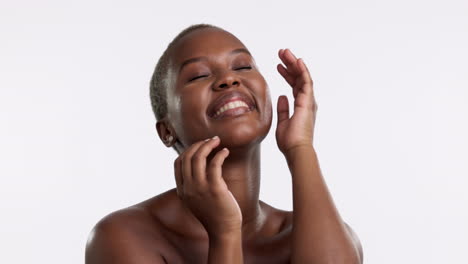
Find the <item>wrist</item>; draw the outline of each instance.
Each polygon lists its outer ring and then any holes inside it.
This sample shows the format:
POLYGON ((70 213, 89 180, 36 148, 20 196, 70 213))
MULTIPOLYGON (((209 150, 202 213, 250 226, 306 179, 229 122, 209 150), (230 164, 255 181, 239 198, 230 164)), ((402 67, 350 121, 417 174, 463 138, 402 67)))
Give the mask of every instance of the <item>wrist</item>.
POLYGON ((209 243, 212 245, 226 245, 226 246, 238 243, 240 243, 242 239, 242 234, 240 230, 237 232, 230 232, 219 234, 209 234, 209 243))
POLYGON ((242 243, 241 232, 240 231, 237 233, 233 233, 231 234, 227 233, 220 235, 215 235, 209 236, 209 244, 208 263, 224 263, 226 264, 243 263, 243 258, 242 243))
POLYGON ((306 144, 302 145, 297 145, 289 148, 284 151, 283 150, 283 154, 286 158, 287 159, 293 159, 298 155, 306 153, 311 153, 316 154, 316 151, 313 145, 311 144, 306 144))

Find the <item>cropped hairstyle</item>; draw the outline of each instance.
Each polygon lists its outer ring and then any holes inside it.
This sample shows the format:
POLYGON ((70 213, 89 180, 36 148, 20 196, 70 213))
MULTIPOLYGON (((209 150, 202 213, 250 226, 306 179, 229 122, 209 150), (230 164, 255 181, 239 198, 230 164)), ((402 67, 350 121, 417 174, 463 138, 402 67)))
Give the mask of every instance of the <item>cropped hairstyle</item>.
MULTIPOLYGON (((189 33, 199 29, 203 29, 208 28, 224 30, 222 28, 209 24, 195 24, 186 28, 179 33, 168 45, 159 59, 157 63, 150 82, 150 97, 152 109, 157 120, 159 121, 167 115, 167 89, 171 87, 165 87, 167 84, 166 80, 168 73, 170 62, 171 60, 170 55, 172 50, 177 42, 183 37, 189 33)), ((173 149, 177 151, 174 144, 173 149)))

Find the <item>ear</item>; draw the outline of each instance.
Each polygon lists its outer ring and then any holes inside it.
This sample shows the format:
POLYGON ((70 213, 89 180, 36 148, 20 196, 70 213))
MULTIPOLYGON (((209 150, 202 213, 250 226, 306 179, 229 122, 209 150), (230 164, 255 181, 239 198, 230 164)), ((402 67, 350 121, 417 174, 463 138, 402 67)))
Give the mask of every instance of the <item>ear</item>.
POLYGON ((174 131, 172 127, 165 117, 162 119, 156 122, 156 129, 159 136, 162 141, 167 147, 171 147, 176 141, 176 136, 174 131))

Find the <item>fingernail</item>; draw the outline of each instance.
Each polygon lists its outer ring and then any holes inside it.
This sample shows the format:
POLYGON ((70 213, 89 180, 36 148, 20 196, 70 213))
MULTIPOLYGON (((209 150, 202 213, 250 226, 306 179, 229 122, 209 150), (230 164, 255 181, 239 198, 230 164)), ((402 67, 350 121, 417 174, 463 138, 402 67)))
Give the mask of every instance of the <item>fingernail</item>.
POLYGON ((206 141, 207 141, 211 139, 212 138, 208 138, 208 139, 203 140, 206 141))
POLYGON ((217 139, 219 137, 217 135, 212 138, 213 139, 217 139))

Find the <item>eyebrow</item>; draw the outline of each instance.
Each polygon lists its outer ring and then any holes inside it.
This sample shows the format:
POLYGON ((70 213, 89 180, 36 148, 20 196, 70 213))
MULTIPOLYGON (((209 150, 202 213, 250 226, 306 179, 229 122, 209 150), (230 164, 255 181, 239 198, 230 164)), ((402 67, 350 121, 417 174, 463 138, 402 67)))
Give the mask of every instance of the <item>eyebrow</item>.
MULTIPOLYGON (((181 63, 180 67, 179 68, 179 74, 183 68, 184 67, 189 64, 205 60, 207 60, 207 58, 203 56, 201 57, 196 57, 188 59, 181 63)), ((240 53, 245 53, 251 56, 250 52, 247 49, 243 48, 237 48, 239 49, 235 49, 230 52, 229 51, 229 55, 234 55, 240 53)))

